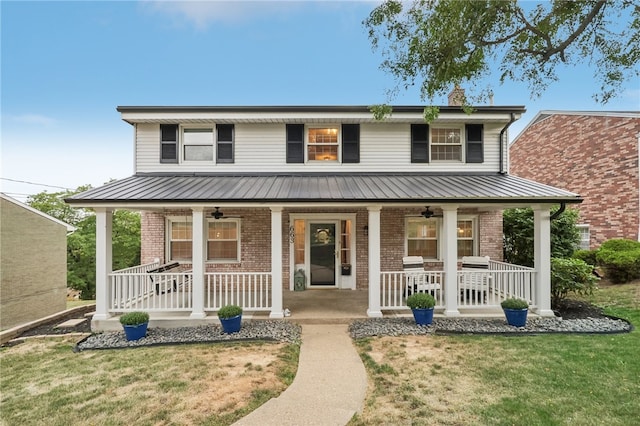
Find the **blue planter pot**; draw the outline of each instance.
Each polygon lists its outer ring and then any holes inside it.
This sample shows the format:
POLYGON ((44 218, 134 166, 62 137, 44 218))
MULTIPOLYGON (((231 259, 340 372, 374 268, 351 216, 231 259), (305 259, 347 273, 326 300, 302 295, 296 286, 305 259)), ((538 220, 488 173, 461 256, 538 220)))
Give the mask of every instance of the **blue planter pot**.
POLYGON ((224 332, 228 334, 239 332, 241 328, 241 324, 242 314, 237 316, 225 319, 219 317, 224 332))
POLYGON ((509 309, 503 308, 504 313, 508 324, 517 327, 524 327, 526 324, 528 309, 509 309))
POLYGON ((138 340, 146 336, 147 328, 149 323, 145 323, 137 325, 123 325, 124 330, 126 337, 128 341, 133 341, 138 340))
POLYGON ((433 320, 434 308, 426 308, 422 309, 412 309, 412 311, 416 324, 421 325, 430 325, 433 320))

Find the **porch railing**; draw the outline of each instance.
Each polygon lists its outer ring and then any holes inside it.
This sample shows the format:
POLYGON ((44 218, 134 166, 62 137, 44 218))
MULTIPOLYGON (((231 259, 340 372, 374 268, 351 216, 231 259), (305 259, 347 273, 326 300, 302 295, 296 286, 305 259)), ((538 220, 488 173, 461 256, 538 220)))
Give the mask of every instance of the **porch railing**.
MULTIPOLYGON (((537 306, 534 288, 534 279, 535 269, 527 267, 494 261, 490 261, 489 270, 457 270, 457 305, 461 308, 499 308, 502 300, 511 297, 526 299, 533 307, 537 306)), ((391 271, 381 273, 380 285, 381 289, 381 310, 395 310, 408 309, 406 305, 406 297, 414 291, 425 291, 430 293, 436 298, 436 308, 445 308, 444 285, 445 272, 441 271, 391 271)))
MULTIPOLYGON (((150 312, 193 311, 193 273, 189 271, 181 271, 153 273, 146 272, 158 267, 159 263, 151 263, 112 272, 109 276, 110 296, 109 312, 118 313, 139 310, 150 312)), ((216 311, 221 307, 228 304, 238 304, 246 310, 259 311, 267 311, 271 309, 271 299, 272 295, 271 274, 267 272, 241 272, 237 273, 206 273, 204 279, 204 311, 216 311)))
POLYGON ((267 311, 271 309, 272 288, 271 277, 271 273, 265 272, 257 272, 253 273, 245 272, 237 273, 205 273, 205 311, 215 311, 226 305, 233 304, 241 306, 244 310, 259 311, 267 311))
POLYGON ((381 309, 391 310, 408 309, 406 305, 406 297, 416 291, 426 291, 431 293, 436 300, 436 308, 444 307, 444 272, 440 271, 392 271, 390 272, 381 272, 381 309))

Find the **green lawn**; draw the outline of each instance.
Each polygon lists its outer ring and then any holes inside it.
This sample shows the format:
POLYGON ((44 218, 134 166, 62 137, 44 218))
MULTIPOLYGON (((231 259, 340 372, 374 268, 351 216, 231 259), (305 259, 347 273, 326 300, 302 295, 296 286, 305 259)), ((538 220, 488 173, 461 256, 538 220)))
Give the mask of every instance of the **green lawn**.
MULTIPOLYGON (((368 395, 363 413, 352 420, 351 425, 404 424, 551 425, 636 425, 640 416, 640 334, 637 330, 630 333, 601 335, 476 336, 412 336, 363 339, 357 343, 374 385, 368 395)), ((603 288, 587 299, 606 308, 607 313, 629 319, 636 327, 640 326, 640 285, 637 283, 603 288)))

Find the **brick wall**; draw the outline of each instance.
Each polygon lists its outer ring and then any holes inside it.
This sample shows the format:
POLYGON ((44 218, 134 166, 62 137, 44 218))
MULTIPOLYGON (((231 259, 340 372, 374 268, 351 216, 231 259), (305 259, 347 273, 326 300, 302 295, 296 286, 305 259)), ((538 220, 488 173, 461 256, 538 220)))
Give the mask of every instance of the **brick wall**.
POLYGON ((66 227, 50 220, 2 198, 0 206, 0 263, 1 277, 0 292, 1 296, 0 309, 1 319, 0 328, 4 329, 39 319, 66 309, 67 262, 66 255, 66 227))
POLYGON ((638 135, 640 131, 640 119, 610 116, 555 114, 529 126, 510 148, 510 173, 580 194, 585 200, 579 207, 581 218, 578 223, 590 224, 591 248, 596 248, 604 241, 614 238, 638 239, 639 212, 638 161, 638 135))
MULTIPOLYGON (((224 209, 225 217, 241 217, 241 263, 207 264, 207 270, 220 272, 233 271, 245 271, 262 272, 271 270, 271 215, 269 209, 234 210, 224 209)), ((356 240, 356 289, 368 289, 368 237, 365 233, 365 226, 368 226, 368 212, 365 208, 352 210, 288 209, 283 210, 283 224, 282 229, 283 249, 281 254, 283 263, 283 285, 285 289, 289 287, 290 262, 289 229, 289 214, 317 213, 356 214, 355 236, 356 240)), ((421 209, 384 208, 381 212, 381 271, 402 271, 402 258, 405 254, 405 216, 415 216, 420 214, 421 209)), ((480 212, 470 209, 461 209, 458 214, 469 214, 478 215, 480 254, 489 256, 495 260, 502 260, 502 212, 480 212)), ((163 214, 153 213, 142 213, 142 233, 143 237, 142 252, 143 262, 151 262, 156 256, 164 263, 165 238, 164 234, 165 220, 163 214)), ((190 211, 175 210, 166 212, 167 216, 191 216, 190 211)), ((442 262, 426 262, 426 268, 434 270, 442 270, 442 262)))

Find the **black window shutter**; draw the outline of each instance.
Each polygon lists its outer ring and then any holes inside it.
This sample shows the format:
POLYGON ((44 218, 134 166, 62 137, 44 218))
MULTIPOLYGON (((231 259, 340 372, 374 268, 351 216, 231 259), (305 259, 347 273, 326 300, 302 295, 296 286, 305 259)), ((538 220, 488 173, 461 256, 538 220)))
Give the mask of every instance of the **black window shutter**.
POLYGON ((411 163, 425 163, 429 162, 429 126, 426 124, 411 124, 411 163))
POLYGON ((219 124, 216 126, 217 136, 217 163, 234 163, 234 124, 219 124))
POLYGON ((483 124, 466 124, 466 163, 481 163, 484 161, 483 148, 483 124))
POLYGON ((342 124, 342 163, 360 163, 360 158, 359 140, 360 138, 360 124, 342 124))
POLYGON ((304 124, 286 124, 286 142, 287 144, 286 163, 304 163, 304 124))
POLYGON ((162 163, 178 163, 178 124, 161 124, 160 127, 161 138, 160 161, 162 163))

